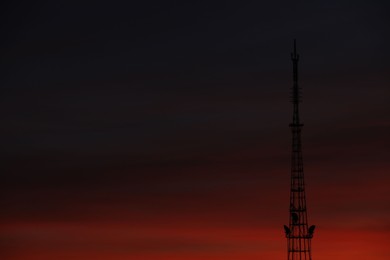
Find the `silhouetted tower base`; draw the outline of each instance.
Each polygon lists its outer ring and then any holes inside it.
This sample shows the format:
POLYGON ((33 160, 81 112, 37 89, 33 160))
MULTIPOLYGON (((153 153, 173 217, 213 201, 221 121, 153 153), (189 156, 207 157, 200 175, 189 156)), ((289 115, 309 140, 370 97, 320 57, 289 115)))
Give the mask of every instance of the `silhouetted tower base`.
POLYGON ((294 50, 291 56, 293 63, 293 87, 292 92, 293 114, 293 120, 290 126, 292 133, 292 153, 291 176, 290 201, 289 212, 289 225, 284 227, 287 239, 288 255, 288 260, 312 260, 311 251, 311 241, 315 227, 315 226, 308 227, 308 223, 306 203, 303 163, 301 141, 301 130, 304 125, 300 123, 299 114, 299 104, 301 100, 300 88, 298 86, 298 64, 299 56, 296 51, 296 43, 294 39, 294 50))

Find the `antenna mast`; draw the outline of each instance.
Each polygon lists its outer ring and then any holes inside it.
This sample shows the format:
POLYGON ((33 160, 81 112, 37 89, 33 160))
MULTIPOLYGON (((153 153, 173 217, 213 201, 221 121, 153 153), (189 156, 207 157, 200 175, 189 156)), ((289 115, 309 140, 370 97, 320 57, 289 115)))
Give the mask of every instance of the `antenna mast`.
POLYGON ((311 241, 314 231, 315 225, 308 227, 308 223, 306 203, 306 198, 304 181, 303 160, 302 156, 301 135, 301 130, 303 126, 300 121, 299 114, 299 104, 301 101, 301 96, 300 89, 298 85, 298 64, 299 56, 296 50, 296 42, 294 39, 294 48, 291 57, 293 64, 293 87, 292 92, 293 114, 293 120, 290 126, 292 133, 292 153, 291 176, 290 198, 289 217, 289 225, 284 227, 287 239, 288 255, 288 260, 312 260, 311 251, 311 241))

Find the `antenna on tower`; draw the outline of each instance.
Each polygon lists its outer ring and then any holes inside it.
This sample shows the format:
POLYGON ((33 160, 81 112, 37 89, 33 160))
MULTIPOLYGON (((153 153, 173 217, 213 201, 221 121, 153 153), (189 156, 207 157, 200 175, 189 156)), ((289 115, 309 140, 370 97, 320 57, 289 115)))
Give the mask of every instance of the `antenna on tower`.
POLYGON ((294 38, 293 51, 291 54, 291 58, 293 63, 293 77, 292 98, 292 102, 294 106, 293 113, 293 125, 298 125, 300 124, 299 117, 299 104, 301 101, 302 96, 301 93, 300 88, 298 84, 298 66, 299 56, 297 52, 296 41, 294 38))
POLYGON ((293 59, 299 60, 299 56, 296 51, 296 39, 294 39, 293 47, 294 45, 293 49, 293 53, 291 53, 291 56, 293 60, 295 60, 293 59))

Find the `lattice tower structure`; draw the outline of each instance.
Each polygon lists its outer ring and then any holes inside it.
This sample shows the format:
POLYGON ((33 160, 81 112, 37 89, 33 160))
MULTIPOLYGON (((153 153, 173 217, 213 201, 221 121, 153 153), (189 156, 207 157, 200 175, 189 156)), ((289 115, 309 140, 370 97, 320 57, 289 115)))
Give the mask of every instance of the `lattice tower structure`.
POLYGON ((300 122, 299 111, 299 105, 301 102, 301 90, 298 84, 298 66, 299 56, 296 50, 296 42, 294 39, 294 48, 291 57, 293 64, 293 85, 292 92, 293 114, 293 120, 290 126, 292 133, 291 183, 290 192, 289 219, 289 223, 287 227, 285 224, 284 228, 287 240, 287 246, 288 260, 312 260, 311 247, 311 239, 312 239, 315 227, 314 225, 309 227, 308 222, 304 176, 301 136, 301 130, 304 125, 300 122))

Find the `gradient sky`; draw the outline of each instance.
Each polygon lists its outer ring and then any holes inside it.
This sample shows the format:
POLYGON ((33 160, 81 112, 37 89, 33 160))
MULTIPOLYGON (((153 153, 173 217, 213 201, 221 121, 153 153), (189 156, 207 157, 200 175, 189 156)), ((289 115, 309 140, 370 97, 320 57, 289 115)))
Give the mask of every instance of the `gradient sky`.
POLYGON ((167 260, 233 260, 286 259, 286 241, 282 226, 288 222, 290 158, 292 106, 289 102, 292 74, 291 52, 293 39, 297 38, 299 55, 300 85, 303 89, 302 119, 304 123, 303 142, 309 223, 317 225, 313 246, 313 260, 388 260, 390 239, 390 75, 390 6, 388 1, 328 1, 223 1, 137 1, 118 2, 114 1, 14 1, 1 4, 0 115, 1 120, 0 243, 0 258, 6 260, 167 260))

